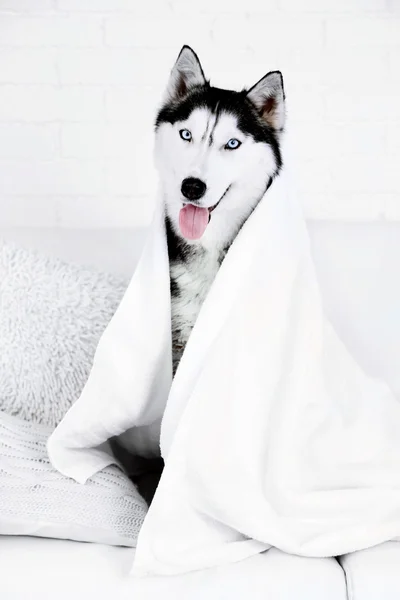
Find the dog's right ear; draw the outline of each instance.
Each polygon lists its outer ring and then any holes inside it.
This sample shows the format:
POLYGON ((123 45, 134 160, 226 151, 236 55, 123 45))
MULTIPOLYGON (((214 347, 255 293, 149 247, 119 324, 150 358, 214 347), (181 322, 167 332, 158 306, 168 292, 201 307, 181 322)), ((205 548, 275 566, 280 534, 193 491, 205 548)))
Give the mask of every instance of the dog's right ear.
POLYGON ((285 96, 282 75, 280 71, 272 71, 265 76, 248 91, 247 96, 257 109, 261 117, 270 127, 279 132, 283 130, 285 119, 285 96))
POLYGON ((185 97, 190 89, 197 85, 204 85, 206 81, 200 62, 196 54, 190 47, 185 45, 182 49, 172 70, 165 94, 164 101, 171 101, 178 100, 185 97))

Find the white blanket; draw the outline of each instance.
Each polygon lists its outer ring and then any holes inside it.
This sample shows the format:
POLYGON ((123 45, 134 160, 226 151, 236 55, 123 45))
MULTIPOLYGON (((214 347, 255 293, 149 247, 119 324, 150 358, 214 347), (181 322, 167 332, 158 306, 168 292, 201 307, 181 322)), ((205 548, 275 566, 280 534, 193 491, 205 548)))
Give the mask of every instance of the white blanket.
POLYGON ((161 482, 140 534, 134 568, 136 575, 176 574, 237 561, 273 546, 290 553, 318 557, 347 553, 400 536, 400 405, 385 383, 369 378, 351 357, 324 315, 304 219, 284 171, 274 182, 230 248, 201 311, 171 387, 171 347, 168 255, 160 206, 139 266, 120 306, 100 342, 87 386, 48 442, 51 460, 59 470, 81 482, 112 461, 98 446, 110 436, 132 427, 154 424, 153 433, 158 433, 158 418, 163 414, 161 429, 161 450, 167 464, 161 482))

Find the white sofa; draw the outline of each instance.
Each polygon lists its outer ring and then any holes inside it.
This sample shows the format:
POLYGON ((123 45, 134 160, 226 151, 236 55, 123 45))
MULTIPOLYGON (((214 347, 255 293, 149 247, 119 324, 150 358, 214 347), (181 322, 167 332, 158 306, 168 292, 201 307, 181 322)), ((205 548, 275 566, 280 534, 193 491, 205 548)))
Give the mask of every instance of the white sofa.
MULTIPOLYGON (((135 551, 129 549, 48 539, 0 536, 0 600, 90 600, 94 599, 167 600, 243 600, 346 600, 400 600, 400 542, 391 542, 340 558, 313 559, 287 555, 275 549, 234 565, 176 578, 142 581, 134 584, 128 575, 135 551)), ((318 222, 308 224, 326 310, 343 339, 362 365, 377 375, 386 379, 400 398, 400 225, 386 223, 348 224, 318 222)), ((128 277, 134 269, 145 233, 141 231, 115 230, 92 231, 50 230, 0 230, 0 236, 65 259, 90 265, 128 277)))

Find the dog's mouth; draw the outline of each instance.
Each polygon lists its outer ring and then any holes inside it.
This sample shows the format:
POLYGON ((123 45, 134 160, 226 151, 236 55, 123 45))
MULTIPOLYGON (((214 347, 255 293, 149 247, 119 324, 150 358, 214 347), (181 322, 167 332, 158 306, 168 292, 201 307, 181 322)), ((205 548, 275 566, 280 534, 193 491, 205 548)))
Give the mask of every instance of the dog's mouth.
POLYGON ((213 206, 208 208, 209 214, 210 218, 211 216, 211 214, 220 203, 222 199, 222 196, 221 199, 213 206))
POLYGON ((211 214, 218 206, 228 191, 231 186, 229 186, 216 204, 211 207, 200 207, 189 203, 184 205, 179 214, 179 225, 182 235, 189 240, 196 240, 201 238, 205 231, 211 219, 211 214))

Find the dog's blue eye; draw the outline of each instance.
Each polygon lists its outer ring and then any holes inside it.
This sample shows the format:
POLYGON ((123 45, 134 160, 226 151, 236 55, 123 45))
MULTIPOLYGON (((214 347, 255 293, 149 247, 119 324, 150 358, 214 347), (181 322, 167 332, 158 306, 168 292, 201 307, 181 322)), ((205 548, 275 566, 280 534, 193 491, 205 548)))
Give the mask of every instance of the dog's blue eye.
POLYGON ((238 148, 241 144, 242 143, 238 140, 234 138, 233 138, 229 140, 225 146, 225 149, 233 150, 238 148))
POLYGON ((186 141, 190 141, 192 139, 192 135, 190 131, 186 129, 183 129, 179 131, 180 135, 181 138, 186 141))

